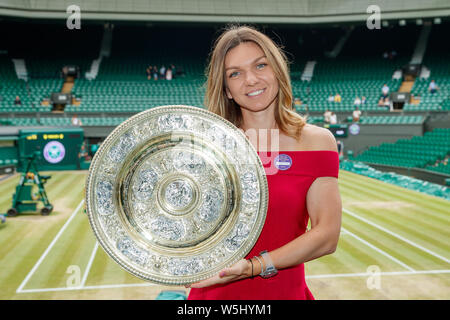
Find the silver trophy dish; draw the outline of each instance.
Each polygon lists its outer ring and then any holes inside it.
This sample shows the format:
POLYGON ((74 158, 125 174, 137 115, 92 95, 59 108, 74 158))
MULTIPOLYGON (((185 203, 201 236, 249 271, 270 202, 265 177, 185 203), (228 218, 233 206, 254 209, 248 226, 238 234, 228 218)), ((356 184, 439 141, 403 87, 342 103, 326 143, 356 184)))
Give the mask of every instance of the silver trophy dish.
POLYGON ((100 245, 111 258, 130 273, 144 280, 166 285, 182 285, 206 279, 216 274, 223 268, 230 266, 247 255, 256 242, 264 225, 268 204, 268 187, 263 165, 252 145, 241 131, 225 119, 204 109, 187 106, 163 106, 147 110, 133 116, 118 126, 102 143, 91 164, 86 184, 86 210, 91 226, 100 245))

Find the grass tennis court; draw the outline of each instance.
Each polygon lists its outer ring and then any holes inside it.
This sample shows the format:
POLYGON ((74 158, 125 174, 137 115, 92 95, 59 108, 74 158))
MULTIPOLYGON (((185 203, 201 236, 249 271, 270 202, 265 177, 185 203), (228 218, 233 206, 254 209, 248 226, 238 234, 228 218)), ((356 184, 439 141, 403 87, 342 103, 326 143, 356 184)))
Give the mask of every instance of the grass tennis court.
MULTIPOLYGON (((340 170, 340 189, 344 207, 341 237, 336 252, 306 264, 306 280, 316 299, 450 299, 450 201, 430 196, 340 170)), ((154 299, 160 291, 170 289, 187 290, 183 287, 165 287, 141 281, 120 268, 98 245, 83 210, 86 171, 45 172, 53 176, 46 184, 47 195, 55 208, 51 215, 46 217, 39 214, 21 215, 14 218, 8 218, 5 224, 0 225, 0 299, 154 299)), ((20 176, 16 175, 0 182, 0 212, 5 212, 11 205, 12 194, 20 176)))

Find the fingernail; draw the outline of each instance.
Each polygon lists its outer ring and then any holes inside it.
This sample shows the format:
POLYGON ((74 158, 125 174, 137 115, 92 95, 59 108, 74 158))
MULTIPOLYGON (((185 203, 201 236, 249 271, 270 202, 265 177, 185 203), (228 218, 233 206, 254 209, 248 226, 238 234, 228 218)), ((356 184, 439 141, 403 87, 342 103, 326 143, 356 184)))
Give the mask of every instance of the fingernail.
POLYGON ((227 274, 223 271, 221 272, 220 273, 220 277, 222 277, 226 275, 227 274))

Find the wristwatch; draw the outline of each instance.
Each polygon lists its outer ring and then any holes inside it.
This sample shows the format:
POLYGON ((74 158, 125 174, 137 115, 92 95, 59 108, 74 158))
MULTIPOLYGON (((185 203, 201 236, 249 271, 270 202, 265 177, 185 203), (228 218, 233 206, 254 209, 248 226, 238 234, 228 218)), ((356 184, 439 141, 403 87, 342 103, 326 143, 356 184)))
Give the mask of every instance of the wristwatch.
POLYGON ((265 263, 266 269, 262 268, 260 275, 263 278, 269 278, 275 276, 278 272, 278 271, 273 264, 273 263, 267 250, 263 250, 265 251, 260 252, 260 254, 263 259, 265 263))

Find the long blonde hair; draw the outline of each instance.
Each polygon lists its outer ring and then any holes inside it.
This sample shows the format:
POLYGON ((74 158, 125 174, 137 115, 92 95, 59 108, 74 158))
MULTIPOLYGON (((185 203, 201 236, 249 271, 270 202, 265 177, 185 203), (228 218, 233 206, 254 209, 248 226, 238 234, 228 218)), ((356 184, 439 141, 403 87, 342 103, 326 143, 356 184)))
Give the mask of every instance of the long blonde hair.
POLYGON ((221 116, 229 121, 239 128, 242 124, 242 115, 241 110, 234 100, 228 98, 226 94, 225 69, 224 64, 226 54, 233 48, 244 42, 254 42, 261 48, 274 72, 279 84, 279 91, 277 97, 277 106, 275 110, 275 119, 279 129, 286 134, 298 140, 300 138, 301 130, 306 123, 305 119, 294 111, 292 106, 293 102, 292 89, 286 55, 269 37, 253 28, 248 26, 230 26, 215 41, 214 48, 210 55, 210 60, 206 72, 206 78, 207 76, 205 99, 204 103, 208 110, 221 116))

